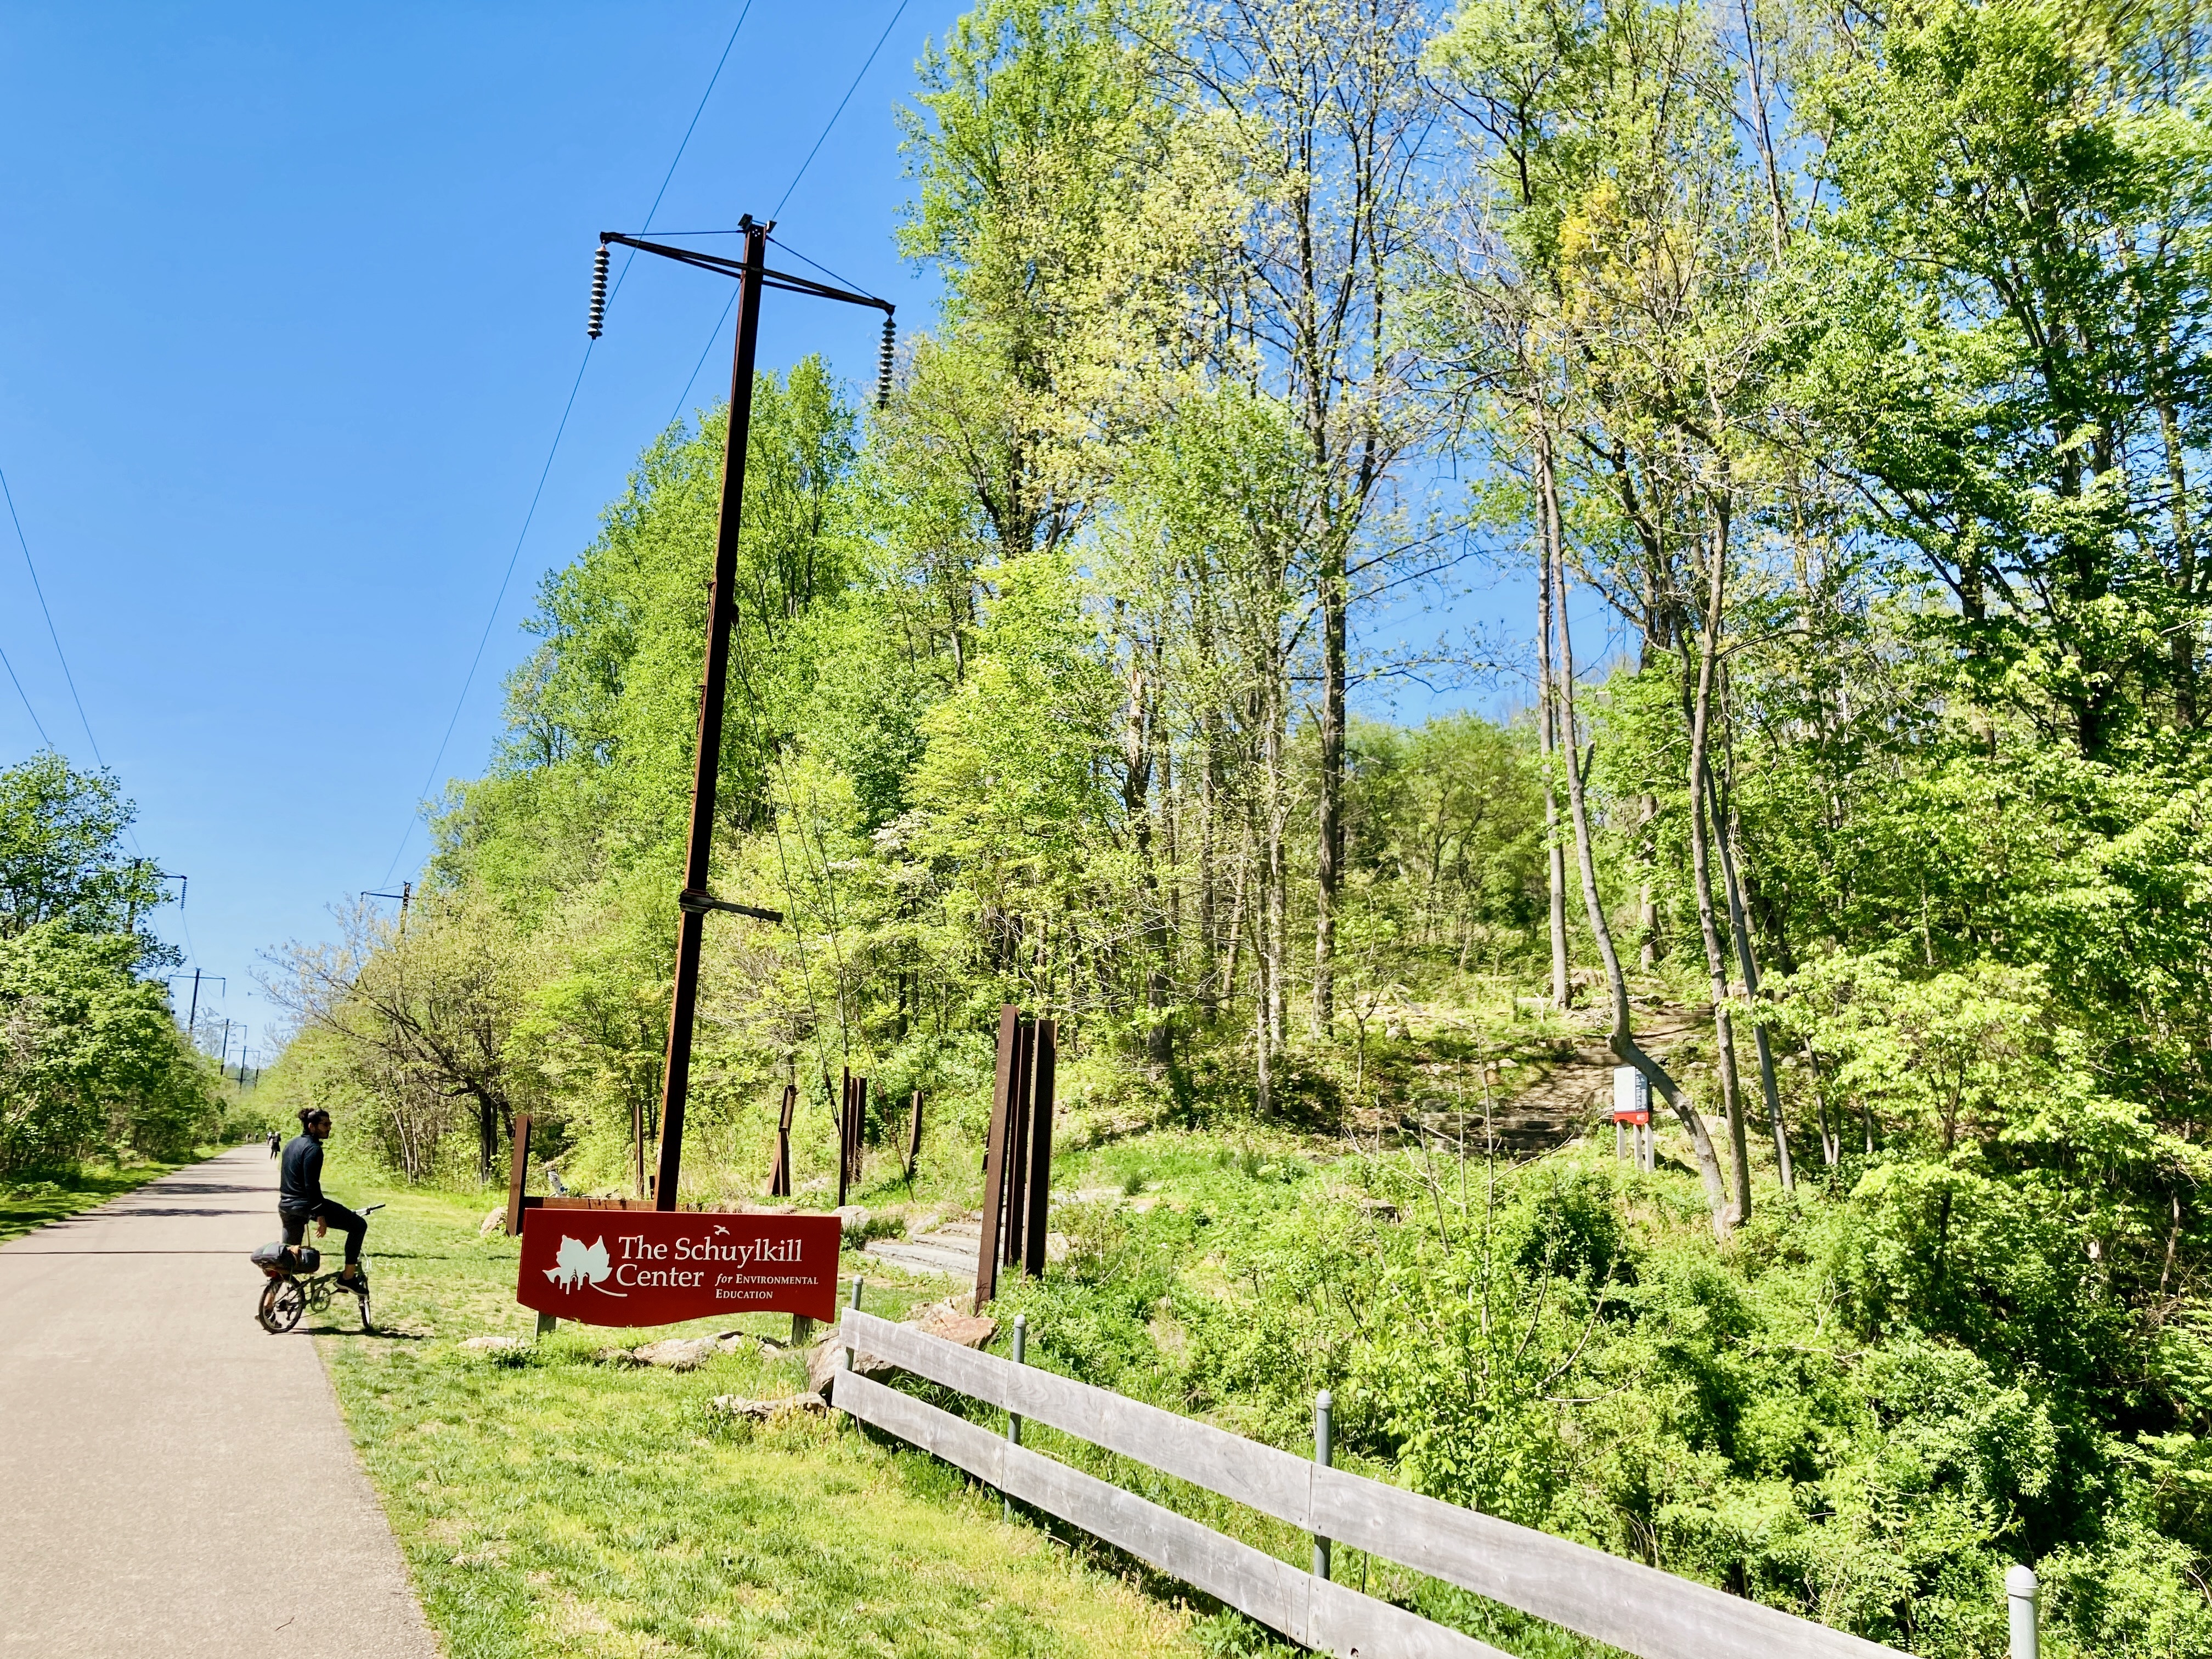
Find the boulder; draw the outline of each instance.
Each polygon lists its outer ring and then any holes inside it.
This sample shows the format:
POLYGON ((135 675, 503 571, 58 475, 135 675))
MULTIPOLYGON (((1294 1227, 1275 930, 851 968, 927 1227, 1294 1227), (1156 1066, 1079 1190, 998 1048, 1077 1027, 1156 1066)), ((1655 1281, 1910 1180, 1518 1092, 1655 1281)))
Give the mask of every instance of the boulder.
POLYGON ((696 1369, 720 1351, 716 1338, 666 1339, 630 1350, 631 1362, 681 1371, 696 1369))
MULTIPOLYGON (((926 1334, 963 1347, 979 1349, 986 1346, 996 1334, 998 1321, 962 1311, 954 1298, 928 1305, 908 1316, 908 1322, 926 1334)), ((972 1292, 964 1300, 972 1306, 972 1292)))
MULTIPOLYGON (((929 1304, 910 1313, 905 1322, 927 1334, 969 1348, 981 1349, 994 1336, 999 1324, 994 1319, 961 1311, 974 1302, 971 1294, 929 1304)), ((844 1352, 835 1330, 809 1350, 806 1357, 810 1389, 826 1398, 844 1352)), ((852 1354, 851 1369, 862 1376, 877 1376, 897 1369, 893 1363, 863 1349, 852 1354)))
POLYGON ((486 1215, 479 1227, 479 1237, 487 1237, 504 1228, 506 1218, 506 1207, 502 1206, 494 1208, 486 1215))
POLYGON ((866 1208, 854 1204, 837 1207, 834 1212, 840 1220, 843 1234, 848 1237, 864 1232, 871 1218, 871 1213, 866 1208))
POLYGON ((459 1346, 465 1350, 481 1351, 510 1351, 526 1348, 532 1345, 525 1339, 511 1335, 483 1335, 464 1340, 459 1346))

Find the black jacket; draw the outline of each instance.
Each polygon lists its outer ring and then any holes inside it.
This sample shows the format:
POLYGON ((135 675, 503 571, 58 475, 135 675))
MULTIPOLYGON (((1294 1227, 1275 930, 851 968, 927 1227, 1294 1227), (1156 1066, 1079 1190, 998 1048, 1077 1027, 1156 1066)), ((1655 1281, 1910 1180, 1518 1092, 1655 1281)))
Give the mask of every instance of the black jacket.
POLYGON ((279 1212, 311 1212, 323 1201, 320 1177, 324 1155, 321 1143, 304 1132, 288 1143, 283 1151, 280 1168, 279 1212))

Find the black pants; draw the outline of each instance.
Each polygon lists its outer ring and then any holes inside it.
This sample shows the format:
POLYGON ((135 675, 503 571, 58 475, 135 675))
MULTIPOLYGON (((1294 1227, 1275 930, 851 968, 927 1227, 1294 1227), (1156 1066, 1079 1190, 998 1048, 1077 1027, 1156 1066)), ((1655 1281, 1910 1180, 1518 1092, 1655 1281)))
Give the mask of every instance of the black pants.
POLYGON ((285 1244, 295 1247, 302 1243, 308 1222, 320 1220, 345 1235, 344 1261, 349 1267, 358 1262, 368 1225, 367 1218, 326 1198, 311 1211, 279 1210, 285 1244))

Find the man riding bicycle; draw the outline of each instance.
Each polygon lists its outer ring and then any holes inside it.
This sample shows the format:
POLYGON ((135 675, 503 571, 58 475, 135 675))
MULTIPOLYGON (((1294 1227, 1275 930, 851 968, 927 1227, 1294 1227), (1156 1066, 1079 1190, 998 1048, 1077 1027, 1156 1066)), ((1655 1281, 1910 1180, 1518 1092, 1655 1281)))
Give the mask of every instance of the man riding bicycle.
POLYGON ((280 1166, 279 1212, 285 1246, 295 1257, 309 1221, 338 1228, 345 1236, 344 1266, 336 1282, 349 1291, 359 1291, 367 1285, 359 1260, 368 1224, 366 1218, 327 1198, 322 1192, 323 1143, 331 1133, 332 1121, 326 1109, 310 1107, 298 1113, 302 1132, 285 1146, 280 1166))

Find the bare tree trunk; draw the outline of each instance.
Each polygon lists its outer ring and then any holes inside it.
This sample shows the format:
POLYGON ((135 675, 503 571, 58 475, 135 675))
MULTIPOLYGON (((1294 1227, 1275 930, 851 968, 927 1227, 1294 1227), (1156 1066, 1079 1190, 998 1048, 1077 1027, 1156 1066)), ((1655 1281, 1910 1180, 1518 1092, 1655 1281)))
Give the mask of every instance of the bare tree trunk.
MULTIPOLYGON (((1552 640, 1555 602, 1553 562, 1549 551, 1549 529, 1543 532, 1539 587, 1539 728, 1547 839, 1552 997, 1554 1006, 1563 1010, 1571 1006, 1571 991, 1566 936, 1565 849, 1555 786, 1558 712, 1552 640)), ((1539 465, 1546 479, 1550 477, 1548 434, 1540 439, 1539 465)))
POLYGON ((1810 1041, 1807 1038, 1802 1044, 1814 1093, 1820 1130, 1823 1162, 1827 1167, 1833 1168, 1840 1159, 1841 1115, 1838 1112, 1832 1124, 1820 1077, 1818 1060, 1810 1041))
POLYGON ((1221 992, 1219 984, 1220 948, 1217 844, 1219 788, 1218 738, 1211 710, 1200 726, 1199 738, 1201 747, 1198 817, 1198 898, 1200 961, 1199 965, 1201 1002, 1211 1019, 1221 992))
MULTIPOLYGON (((1750 937, 1747 914, 1732 849, 1734 837, 1731 820, 1723 810, 1718 791, 1709 771, 1708 791, 1718 840, 1727 906, 1740 973, 1748 997, 1760 996, 1759 979, 1750 937)), ((1794 1192, 1794 1175, 1767 1025, 1763 1020, 1755 1022, 1753 1030, 1764 1101, 1777 1156, 1779 1177, 1784 1192, 1794 1192)))
MULTIPOLYGON (((1730 1208, 1718 1160, 1701 1115, 1662 1066, 1636 1042, 1626 979, 1599 892, 1580 760, 1573 742, 1565 744, 1565 762, 1577 855, 1586 915, 1605 969, 1613 1007, 1609 1045, 1618 1059, 1638 1068, 1674 1114, 1690 1138, 1705 1191, 1717 1238, 1726 1240, 1731 1226, 1730 1208)), ((1572 649, 1565 604, 1565 569, 1547 428, 1539 434, 1538 461, 1544 523, 1545 563, 1556 581, 1560 601, 1557 607, 1560 671, 1558 682, 1567 730, 1574 730, 1572 649)))
POLYGON ((1343 839, 1342 800, 1346 746, 1348 586, 1346 550, 1341 535, 1331 528, 1319 585, 1322 624, 1324 687, 1319 727, 1320 768, 1317 817, 1316 955, 1312 990, 1312 1022, 1316 1037, 1325 1036, 1334 1024, 1334 967, 1336 901, 1340 883, 1343 839))
POLYGON ((1639 797, 1638 830, 1639 833, 1638 860, 1642 873, 1638 893, 1638 956, 1640 969, 1647 973, 1655 970, 1656 961, 1657 911, 1651 872, 1656 861, 1653 827, 1658 811, 1656 798, 1648 793, 1639 797))
POLYGON ((1727 533, 1724 523, 1716 526, 1708 547, 1709 568, 1705 614, 1701 629, 1692 720, 1688 782, 1691 802, 1690 830, 1693 891, 1713 1000, 1718 1072, 1733 1158, 1730 1222, 1740 1226, 1752 1215, 1747 1139, 1729 1012, 1727 969, 1713 907, 1706 805, 1709 790, 1708 762, 1713 692, 1724 590, 1727 533))

